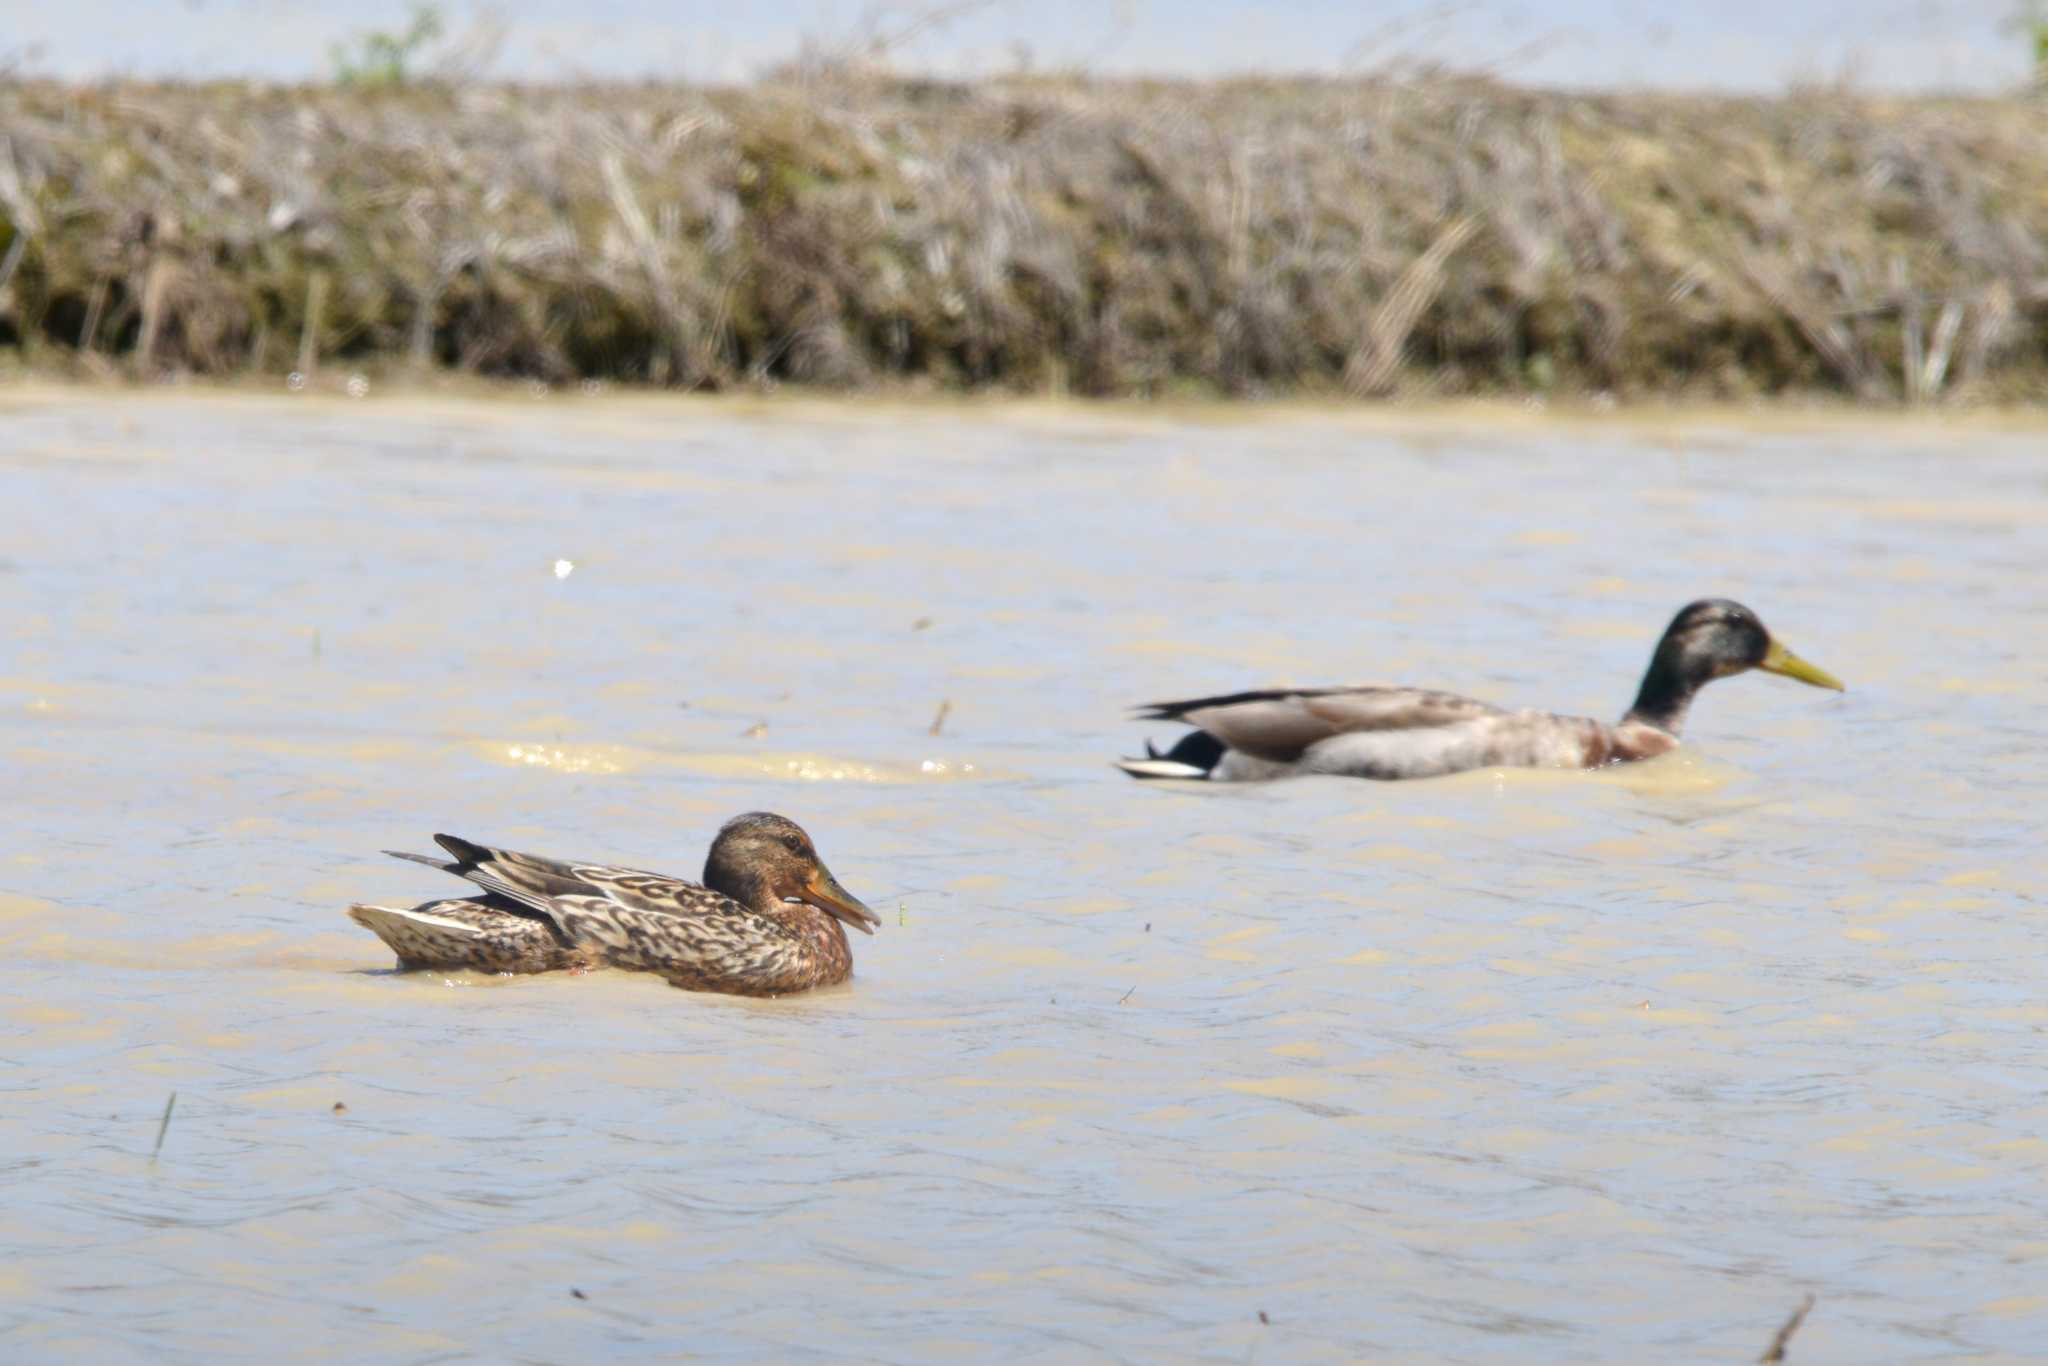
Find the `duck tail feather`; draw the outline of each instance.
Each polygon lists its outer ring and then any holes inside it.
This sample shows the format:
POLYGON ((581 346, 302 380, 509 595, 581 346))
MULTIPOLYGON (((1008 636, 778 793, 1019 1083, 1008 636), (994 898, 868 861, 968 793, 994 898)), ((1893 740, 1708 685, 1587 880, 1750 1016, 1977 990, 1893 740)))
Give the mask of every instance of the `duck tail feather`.
POLYGON ((403 968, 462 963, 484 933, 477 927, 431 913, 426 907, 413 909, 357 904, 348 909, 349 918, 378 936, 398 957, 403 968))
POLYGON ((494 855, 492 850, 457 836, 441 833, 433 835, 434 841, 455 858, 458 871, 466 873, 471 867, 490 861, 494 855))
POLYGON ((460 875, 462 870, 457 864, 446 860, 427 855, 395 850, 384 850, 385 855, 398 859, 415 862, 446 872, 460 875))
POLYGON ((1205 731, 1195 730, 1182 737, 1170 750, 1162 754, 1148 738, 1145 758, 1119 760, 1117 766, 1131 776, 1142 779, 1207 779, 1221 760, 1226 748, 1220 740, 1205 731))

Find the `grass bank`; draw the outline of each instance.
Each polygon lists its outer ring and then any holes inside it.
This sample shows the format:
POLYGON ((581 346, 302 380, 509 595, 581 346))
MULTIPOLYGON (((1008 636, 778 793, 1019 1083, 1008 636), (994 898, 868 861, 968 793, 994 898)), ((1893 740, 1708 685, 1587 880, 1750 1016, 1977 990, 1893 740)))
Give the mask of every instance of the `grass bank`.
POLYGON ((2024 401, 2048 394, 2048 110, 2030 100, 1870 99, 1821 92, 1772 99, 1558 94, 1457 79, 1168 83, 1017 80, 967 85, 849 78, 732 88, 476 86, 372 89, 0 84, 0 365, 46 373, 268 375, 342 367, 722 388, 775 382, 1108 395, 1474 395, 1540 393, 1717 398, 1822 390, 1877 402, 2024 401))

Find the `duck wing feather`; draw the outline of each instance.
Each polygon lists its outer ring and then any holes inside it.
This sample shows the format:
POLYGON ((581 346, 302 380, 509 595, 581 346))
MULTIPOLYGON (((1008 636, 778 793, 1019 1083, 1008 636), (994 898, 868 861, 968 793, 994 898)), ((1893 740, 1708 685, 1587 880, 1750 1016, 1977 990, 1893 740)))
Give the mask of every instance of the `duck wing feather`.
POLYGON ((393 855, 448 871, 502 897, 561 922, 559 913, 572 897, 586 915, 597 911, 596 902, 607 902, 620 909, 645 914, 692 916, 745 914, 744 908, 721 894, 679 877, 617 866, 566 861, 478 844, 452 835, 436 834, 434 838, 454 858, 450 861, 392 851, 393 855))
POLYGON ((1229 748, 1259 759, 1282 763, 1297 761, 1308 748, 1343 733, 1428 729, 1506 713, 1500 708, 1468 697, 1430 689, 1377 685, 1334 688, 1252 691, 1184 701, 1148 704, 1139 719, 1183 721, 1213 735, 1229 748))

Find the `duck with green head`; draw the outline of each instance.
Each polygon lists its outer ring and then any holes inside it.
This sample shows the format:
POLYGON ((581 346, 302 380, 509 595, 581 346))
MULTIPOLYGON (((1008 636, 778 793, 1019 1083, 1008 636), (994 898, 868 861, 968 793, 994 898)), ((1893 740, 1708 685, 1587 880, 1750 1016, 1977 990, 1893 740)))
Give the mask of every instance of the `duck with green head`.
POLYGON ((1147 756, 1118 762, 1133 777, 1245 781, 1316 773, 1382 779, 1421 778, 1492 767, 1589 768, 1647 758, 1677 748, 1687 713, 1700 688, 1716 679, 1757 669, 1840 692, 1844 685, 1831 674, 1801 659, 1769 632, 1751 609, 1725 598, 1694 601, 1677 614, 1659 642, 1633 705, 1617 724, 1532 710, 1511 711, 1454 693, 1386 685, 1267 690, 1148 705, 1139 719, 1181 721, 1196 728, 1164 754, 1147 745, 1147 756))

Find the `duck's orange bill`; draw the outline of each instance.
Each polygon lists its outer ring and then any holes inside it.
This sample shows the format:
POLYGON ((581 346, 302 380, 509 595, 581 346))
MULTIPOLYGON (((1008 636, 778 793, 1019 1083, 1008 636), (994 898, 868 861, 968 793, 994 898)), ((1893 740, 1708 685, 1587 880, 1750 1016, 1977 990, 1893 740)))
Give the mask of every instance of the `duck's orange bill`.
POLYGON ((871 910, 845 890, 825 868, 820 865, 799 894, 802 900, 869 935, 882 922, 871 910))

